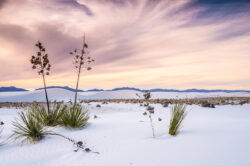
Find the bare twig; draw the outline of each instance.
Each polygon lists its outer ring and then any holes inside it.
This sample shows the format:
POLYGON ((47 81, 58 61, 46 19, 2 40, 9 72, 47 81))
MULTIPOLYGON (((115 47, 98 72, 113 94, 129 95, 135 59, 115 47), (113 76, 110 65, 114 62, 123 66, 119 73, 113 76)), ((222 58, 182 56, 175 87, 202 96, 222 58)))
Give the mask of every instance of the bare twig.
POLYGON ((86 152, 91 152, 97 154, 99 154, 99 152, 95 152, 93 151, 89 148, 85 147, 86 143, 85 143, 82 141, 77 141, 73 139, 68 137, 61 134, 56 133, 52 132, 51 132, 49 133, 48 134, 48 135, 52 135, 59 136, 63 138, 68 140, 69 141, 73 143, 73 146, 74 144, 77 148, 77 149, 73 151, 77 152, 80 148, 81 149, 86 152))

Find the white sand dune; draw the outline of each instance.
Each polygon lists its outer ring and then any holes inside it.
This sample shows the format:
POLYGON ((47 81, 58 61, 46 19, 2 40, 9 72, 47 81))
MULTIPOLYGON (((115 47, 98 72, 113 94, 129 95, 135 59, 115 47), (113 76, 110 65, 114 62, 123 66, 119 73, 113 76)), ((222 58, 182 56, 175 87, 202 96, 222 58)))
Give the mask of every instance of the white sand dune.
MULTIPOLYGON (((221 92, 202 93, 186 92, 152 92, 151 94, 153 99, 157 99, 157 98, 161 99, 168 98, 189 98, 212 97, 235 97, 233 96, 242 97, 250 97, 250 93, 240 92, 229 93, 221 92)), ((80 92, 78 96, 78 99, 135 99, 142 98, 144 93, 133 90, 120 90, 118 91, 110 91, 88 92, 80 92), (136 96, 137 93, 140 97, 136 96)), ((41 101, 45 101, 45 99, 44 90, 36 90, 38 91, 18 92, 1 92, 0 95, 0 102, 24 102, 41 101)), ((74 98, 74 92, 59 88, 56 88, 52 89, 48 89, 48 94, 50 102, 51 101, 57 100, 58 101, 66 101, 73 100, 74 98)))
POLYGON ((211 97, 250 97, 250 93, 244 92, 234 92, 230 93, 222 92, 213 92, 205 93, 199 92, 201 93, 195 92, 152 92, 152 98, 157 98, 161 99, 168 98, 194 98, 211 97))
MULTIPOLYGON (((86 96, 81 96, 82 99, 136 99, 140 98, 135 94, 137 94, 142 97, 143 97, 143 94, 140 92, 132 90, 121 90, 117 91, 105 91, 99 92, 95 94, 86 96)), ((84 91, 82 94, 85 93, 84 91)))
MULTIPOLYGON (((45 101, 45 95, 44 90, 38 90, 34 91, 31 91, 19 93, 18 92, 15 96, 15 92, 10 92, 9 95, 6 91, 2 96, 0 92, 0 102, 26 102, 39 101, 37 102, 45 101)), ((63 101, 61 100, 68 101, 74 98, 74 92, 58 88, 56 89, 48 89, 48 94, 50 102, 51 101, 57 100, 58 101, 63 101)))
MULTIPOLYGON (((91 117, 89 126, 82 130, 68 130, 61 127, 49 128, 51 130, 75 139, 84 141, 91 150, 100 152, 100 154, 86 153, 81 151, 75 152, 72 143, 60 137, 53 136, 49 136, 37 144, 27 144, 21 145, 10 140, 0 147, 0 166, 77 166, 81 165, 92 166, 190 166, 250 166, 250 146, 249 142, 250 138, 250 104, 233 106, 229 105, 223 106, 218 106, 214 109, 208 108, 203 108, 196 105, 188 106, 189 112, 177 137, 168 136, 168 130, 170 115, 170 108, 164 108, 159 104, 151 105, 155 107, 155 113, 153 116, 153 121, 155 128, 156 138, 152 138, 152 134, 148 117, 141 114, 145 111, 145 107, 141 107, 137 104, 111 103, 102 105, 101 108, 97 108, 95 103, 90 103, 89 108, 91 117), (93 120, 93 115, 97 115, 99 118, 93 120), (157 122, 158 116, 164 120, 157 122)), ((5 123, 0 142, 7 139, 12 133, 12 127, 11 123, 17 115, 20 110, 0 108, 0 117, 5 123)))

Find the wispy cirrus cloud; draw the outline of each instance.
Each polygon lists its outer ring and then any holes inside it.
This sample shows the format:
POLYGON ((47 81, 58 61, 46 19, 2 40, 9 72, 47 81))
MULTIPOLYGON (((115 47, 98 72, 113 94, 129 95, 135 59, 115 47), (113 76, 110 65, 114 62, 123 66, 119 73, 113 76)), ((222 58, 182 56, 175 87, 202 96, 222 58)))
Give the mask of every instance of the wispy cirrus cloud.
POLYGON ((120 86, 135 86, 145 88, 156 87, 169 88, 217 88, 246 89, 250 88, 244 81, 250 79, 248 72, 250 68, 249 46, 250 38, 250 13, 246 9, 249 4, 242 1, 236 5, 229 3, 219 3, 190 0, 183 1, 163 0, 63 0, 34 1, 26 0, 14 1, 10 0, 2 5, 0 16, 0 64, 4 72, 0 72, 0 85, 17 85, 27 88, 40 87, 40 80, 35 81, 36 75, 30 70, 29 57, 35 53, 34 43, 38 40, 43 41, 50 55, 52 66, 52 76, 48 78, 49 85, 74 85, 74 73, 71 62, 72 57, 67 54, 73 49, 81 47, 81 37, 85 32, 91 53, 96 60, 93 71, 86 73, 82 76, 83 82, 82 86, 88 88, 110 88, 120 86), (221 11, 214 10, 221 9, 221 11))

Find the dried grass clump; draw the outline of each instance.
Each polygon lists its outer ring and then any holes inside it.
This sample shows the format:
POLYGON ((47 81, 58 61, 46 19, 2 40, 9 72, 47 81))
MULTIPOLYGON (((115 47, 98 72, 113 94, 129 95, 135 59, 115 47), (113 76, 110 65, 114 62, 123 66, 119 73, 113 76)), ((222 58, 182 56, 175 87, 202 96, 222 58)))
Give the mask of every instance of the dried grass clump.
POLYGON ((183 121, 187 114, 186 111, 186 105, 177 104, 173 106, 171 112, 171 117, 169 129, 169 134, 175 136, 179 133, 179 130, 183 121))

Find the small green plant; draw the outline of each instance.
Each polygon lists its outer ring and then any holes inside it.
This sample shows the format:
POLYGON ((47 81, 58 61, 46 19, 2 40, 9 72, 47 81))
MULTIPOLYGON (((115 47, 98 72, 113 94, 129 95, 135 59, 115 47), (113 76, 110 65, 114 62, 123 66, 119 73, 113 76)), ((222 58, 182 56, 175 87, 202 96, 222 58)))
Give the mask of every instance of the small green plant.
POLYGON ((169 130, 169 134, 175 136, 178 134, 180 128, 183 121, 187 114, 186 109, 186 105, 178 104, 177 104, 173 106, 171 110, 171 116, 169 130))
POLYGON ((50 109, 50 112, 47 110, 44 104, 34 104, 34 105, 30 107, 30 111, 33 116, 41 123, 42 123, 46 126, 55 126, 60 124, 62 116, 63 116, 65 109, 66 111, 67 106, 60 103, 58 103, 54 102, 54 103, 49 105, 50 109))
POLYGON ((22 143, 28 142, 33 143, 37 142, 43 139, 48 133, 48 132, 42 123, 41 123, 36 119, 34 117, 31 113, 32 112, 25 112, 27 113, 21 112, 18 114, 19 119, 14 119, 16 120, 12 122, 13 127, 14 125, 13 133, 10 137, 10 138, 14 138, 14 140, 21 140, 22 143))
POLYGON ((89 118, 89 114, 88 110, 80 105, 76 105, 71 107, 70 107, 64 111, 64 113, 61 119, 61 125, 67 128, 83 128, 87 126, 89 118))

